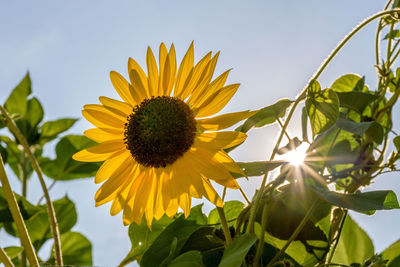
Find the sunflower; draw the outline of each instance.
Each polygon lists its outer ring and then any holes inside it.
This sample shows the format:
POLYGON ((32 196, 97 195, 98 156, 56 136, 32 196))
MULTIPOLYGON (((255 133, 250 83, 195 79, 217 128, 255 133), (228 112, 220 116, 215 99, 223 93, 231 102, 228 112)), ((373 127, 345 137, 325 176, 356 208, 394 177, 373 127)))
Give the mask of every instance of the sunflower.
POLYGON ((140 224, 144 214, 150 228, 153 218, 158 219, 165 214, 171 218, 181 206, 185 216, 189 215, 192 197, 199 198, 204 197, 217 206, 222 208, 223 202, 209 180, 228 188, 238 189, 239 185, 231 173, 243 173, 233 160, 222 150, 243 143, 247 134, 235 131, 217 131, 229 127, 253 114, 248 111, 232 113, 211 117, 220 111, 229 101, 238 89, 239 84, 225 85, 229 70, 212 80, 219 53, 213 55, 210 51, 194 66, 194 48, 192 42, 177 71, 175 50, 172 43, 169 51, 162 42, 159 51, 159 69, 151 49, 147 48, 147 76, 135 60, 129 58, 128 64, 129 82, 117 72, 112 71, 109 78, 123 102, 102 96, 98 97, 101 104, 84 105, 82 115, 97 128, 85 130, 84 134, 99 144, 74 154, 73 158, 78 161, 89 162, 99 162, 104 161, 95 176, 95 183, 103 183, 95 195, 96 207, 112 201, 110 213, 114 216, 123 210, 123 223, 127 225, 133 222, 140 224))

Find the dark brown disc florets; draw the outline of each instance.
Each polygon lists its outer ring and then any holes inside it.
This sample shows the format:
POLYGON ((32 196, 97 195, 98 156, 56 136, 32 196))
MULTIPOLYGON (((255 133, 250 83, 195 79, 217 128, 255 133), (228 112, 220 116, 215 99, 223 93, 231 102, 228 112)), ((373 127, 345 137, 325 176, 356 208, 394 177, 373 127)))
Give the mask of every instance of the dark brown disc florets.
POLYGON ((196 131, 196 123, 193 112, 187 104, 181 100, 177 98, 166 96, 159 96, 144 100, 140 105, 135 106, 131 115, 127 117, 128 122, 125 125, 125 141, 127 148, 135 160, 140 164, 147 167, 156 167, 154 168, 165 167, 174 162, 186 152, 193 144, 196 131))

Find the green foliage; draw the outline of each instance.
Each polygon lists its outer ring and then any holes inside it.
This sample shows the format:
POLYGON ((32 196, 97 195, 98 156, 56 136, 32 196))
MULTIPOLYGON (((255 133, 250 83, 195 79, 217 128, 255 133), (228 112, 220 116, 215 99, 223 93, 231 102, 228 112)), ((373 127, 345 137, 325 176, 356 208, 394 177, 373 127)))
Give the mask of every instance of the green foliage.
POLYGON ((383 259, 388 261, 387 264, 391 267, 395 267, 400 261, 400 240, 398 240, 395 242, 387 248, 381 253, 381 255, 383 259))
POLYGON ((198 251, 190 251, 180 255, 168 264, 168 267, 202 267, 206 266, 203 263, 202 258, 202 254, 198 251))
MULTIPOLYGON (((71 265, 88 266, 92 265, 92 245, 90 241, 84 236, 80 233, 76 232, 67 232, 63 234, 62 233, 61 238, 62 249, 64 264, 67 265, 71 265)), ((55 264, 54 253, 54 247, 53 247, 51 256, 47 262, 49 264, 55 264)))
POLYGON ((91 146, 97 144, 84 136, 76 135, 68 135, 60 139, 56 146, 56 158, 52 160, 45 158, 41 158, 41 166, 44 173, 50 178, 57 180, 68 180, 86 177, 93 177, 100 165, 96 163, 86 162, 79 162, 72 159, 72 155, 79 151, 91 146))
MULTIPOLYGON (((242 202, 238 201, 226 201, 223 208, 225 213, 226 218, 228 222, 231 226, 235 223, 233 221, 238 217, 239 213, 243 210, 244 205, 242 202), (233 222, 229 223, 231 220, 233 222)), ((208 217, 208 224, 220 224, 221 222, 218 213, 217 209, 216 208, 212 210, 211 211, 208 217)))
POLYGON ((347 74, 340 77, 336 80, 333 83, 330 88, 336 92, 359 92, 364 91, 364 77, 362 77, 356 74, 347 74))
POLYGON ((336 206, 356 211, 365 213, 374 212, 377 210, 382 210, 399 209, 400 207, 396 196, 394 192, 390 190, 380 191, 375 191, 359 193, 347 194, 343 194, 336 192, 332 191, 320 190, 313 188, 317 195, 329 203, 336 206))
MULTIPOLYGON (((253 162, 237 162, 238 165, 243 172, 249 177, 254 176, 258 176, 263 175, 267 172, 272 170, 280 166, 284 163, 283 161, 279 162, 280 161, 255 161, 253 162)), ((231 174, 236 178, 244 177, 242 176, 244 175, 234 173, 231 174)))
POLYGON ((54 139, 61 133, 68 130, 68 129, 72 127, 77 120, 78 119, 70 119, 66 118, 64 119, 60 119, 53 121, 48 121, 43 124, 40 128, 41 132, 41 138, 40 142, 43 144, 54 139))
MULTIPOLYGON (((21 247, 12 246, 4 248, 5 251, 9 258, 12 260, 20 255, 24 249, 21 247)), ((0 258, 0 263, 2 263, 1 259, 0 258)))
POLYGON ((306 107, 307 111, 310 121, 312 130, 314 135, 319 134, 327 130, 333 126, 338 118, 339 114, 339 100, 336 94, 333 90, 329 89, 322 90, 318 82, 314 80, 310 84, 307 90, 307 94, 306 107))
POLYGON ((191 235, 202 226, 191 220, 187 220, 180 216, 171 223, 158 235, 154 241, 146 251, 143 256, 140 262, 141 266, 145 267, 150 266, 168 265, 175 257, 179 255, 179 252, 182 248, 191 235))
POLYGON ((332 261, 338 264, 351 265, 349 264, 357 263, 361 264, 368 259, 374 255, 374 248, 373 244, 371 240, 365 232, 353 220, 350 216, 347 216, 345 220, 341 235, 334 255, 332 261))
POLYGON ((266 125, 274 123, 278 118, 282 118, 285 114, 287 108, 291 105, 293 101, 286 99, 281 99, 276 103, 272 105, 265 107, 261 109, 255 114, 249 118, 240 126, 236 130, 238 131, 247 132, 254 127, 262 127, 266 125))
POLYGON ((244 259, 250 249, 256 241, 258 237, 254 234, 250 234, 246 233, 246 234, 241 235, 238 237, 233 239, 232 243, 229 244, 224 253, 220 263, 218 267, 228 267, 241 266, 244 259))

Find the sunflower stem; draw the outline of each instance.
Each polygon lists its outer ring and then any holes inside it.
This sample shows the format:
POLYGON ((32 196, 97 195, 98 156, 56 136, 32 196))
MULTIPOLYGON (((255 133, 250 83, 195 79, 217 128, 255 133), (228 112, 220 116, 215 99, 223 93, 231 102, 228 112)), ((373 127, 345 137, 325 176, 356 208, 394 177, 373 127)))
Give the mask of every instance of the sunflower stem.
MULTIPOLYGON (((281 130, 280 134, 271 155, 270 160, 271 161, 275 158, 277 149, 279 148, 281 142, 290 121, 297 106, 300 102, 306 98, 307 93, 307 89, 312 81, 318 79, 327 66, 336 55, 347 42, 360 30, 365 26, 376 19, 386 15, 400 12, 400 8, 396 8, 391 10, 385 10, 377 13, 371 16, 363 21, 358 25, 347 35, 344 38, 329 55, 323 62, 316 72, 312 77, 299 95, 296 99, 290 110, 281 130)), ((260 189, 256 196, 254 203, 250 212, 250 217, 248 227, 245 232, 251 233, 254 231, 254 227, 255 215, 257 209, 262 195, 264 191, 269 172, 267 171, 264 176, 261 185, 260 189)))
POLYGON ((0 260, 5 266, 6 267, 14 267, 14 265, 10 258, 8 256, 5 251, 1 246, 0 248, 0 260))
MULTIPOLYGON (((39 263, 38 259, 36 255, 31 241, 25 224, 21 213, 15 197, 10 185, 4 168, 4 164, 1 155, 0 158, 0 179, 3 189, 6 198, 9 206, 10 211, 16 225, 16 227, 20 236, 20 239, 26 253, 28 259, 32 267, 38 267, 39 263)), ((5 262, 7 261, 2 261, 5 262)))
POLYGON ((60 236, 57 220, 53 204, 51 201, 44 179, 43 174, 40 167, 27 142, 13 120, 3 106, 0 105, 0 111, 4 118, 5 124, 8 128, 16 137, 20 143, 24 148, 25 152, 30 160, 33 168, 37 174, 46 199, 51 228, 52 233, 54 240, 55 254, 56 264, 62 266, 63 264, 60 236))
POLYGON ((226 241, 226 245, 228 245, 230 244, 232 240, 229 228, 225 215, 223 207, 217 207, 217 209, 221 222, 222 227, 225 237, 226 241))
MULTIPOLYGON (((260 259, 262 255, 264 247, 264 238, 260 238, 257 249, 256 254, 254 260, 254 267, 258 267, 260 259)), ((260 236, 264 236, 265 235, 265 231, 267 220, 267 204, 264 204, 262 215, 261 227, 261 231, 260 236)))

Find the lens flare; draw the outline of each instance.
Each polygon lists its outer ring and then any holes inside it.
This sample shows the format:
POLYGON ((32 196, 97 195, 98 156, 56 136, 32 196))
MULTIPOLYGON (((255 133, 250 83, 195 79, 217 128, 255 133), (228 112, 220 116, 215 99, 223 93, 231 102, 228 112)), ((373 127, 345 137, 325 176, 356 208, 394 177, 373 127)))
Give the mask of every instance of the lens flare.
POLYGON ((290 164, 297 167, 303 164, 306 156, 306 152, 308 147, 309 146, 303 143, 303 144, 296 148, 296 149, 289 152, 284 155, 284 160, 286 160, 290 164))

